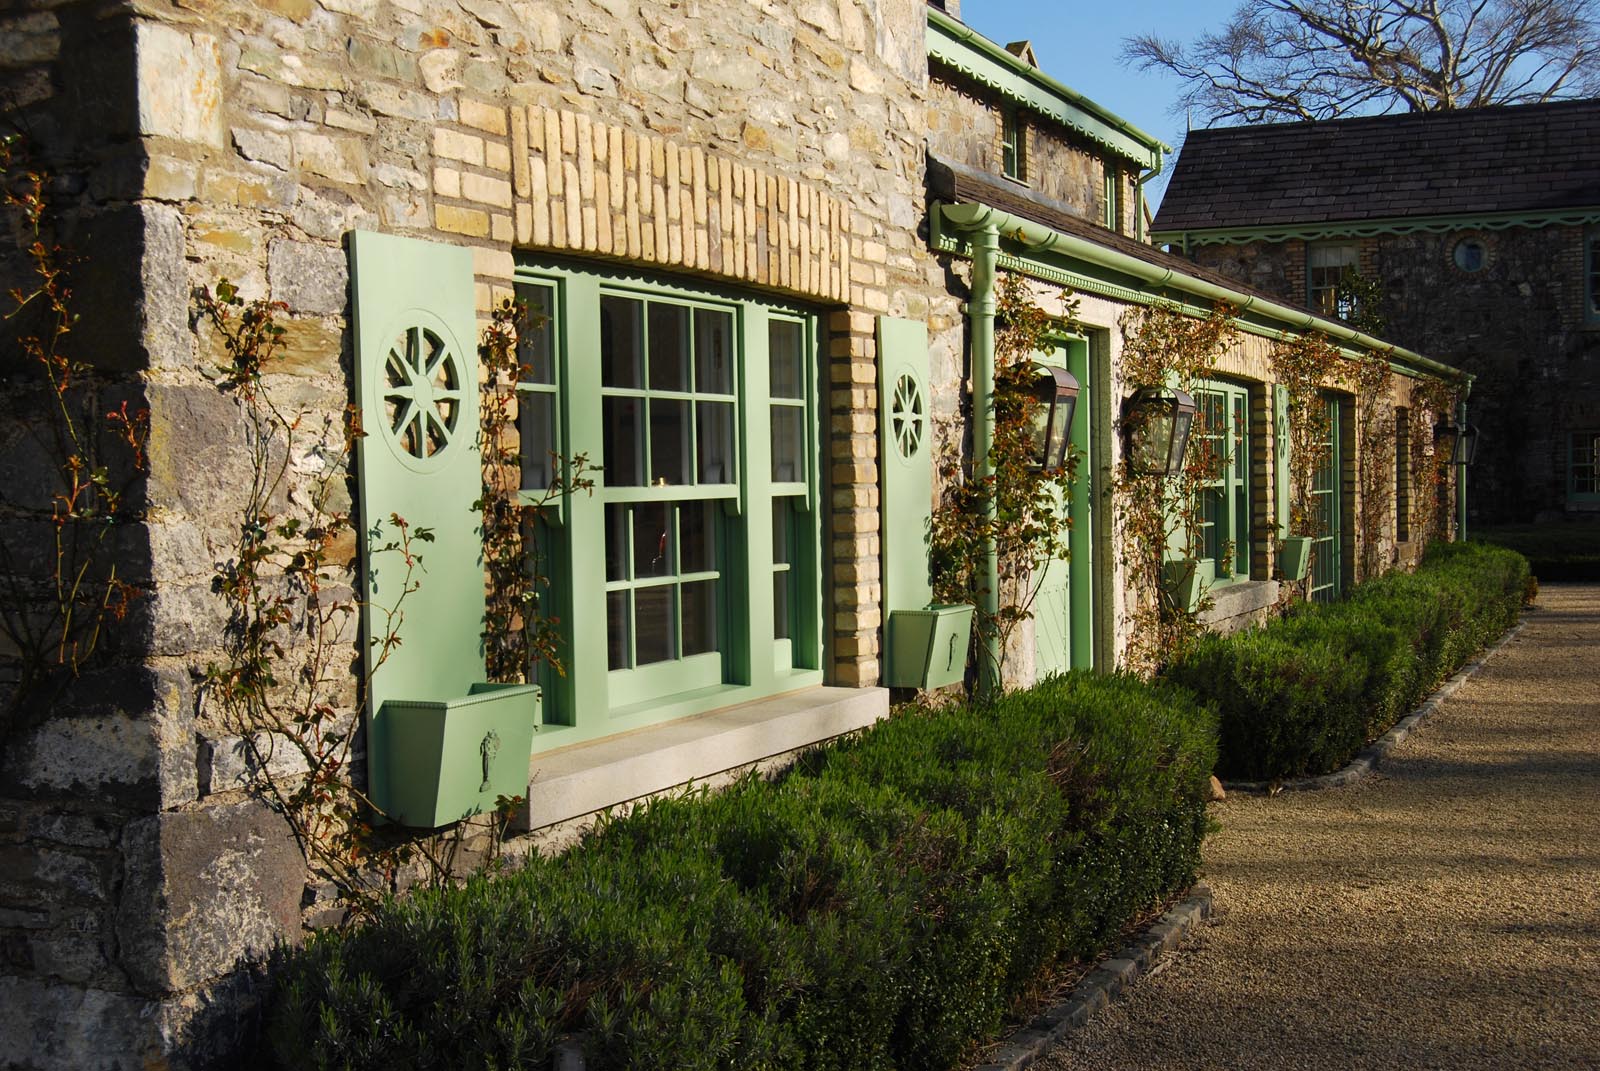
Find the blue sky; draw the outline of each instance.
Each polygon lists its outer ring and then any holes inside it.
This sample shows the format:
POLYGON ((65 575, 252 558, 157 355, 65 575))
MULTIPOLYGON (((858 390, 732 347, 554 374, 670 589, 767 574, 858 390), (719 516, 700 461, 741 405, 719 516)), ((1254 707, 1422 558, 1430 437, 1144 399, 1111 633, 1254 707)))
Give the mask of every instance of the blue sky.
MULTIPOLYGON (((1001 44, 1031 39, 1043 71, 1176 148, 1185 129, 1185 117, 1168 112, 1180 88, 1175 79, 1124 67, 1119 61, 1123 38, 1150 30, 1187 43, 1204 30, 1221 26, 1236 7, 1234 0, 1103 0, 1092 3, 1031 0, 962 0, 961 18, 970 26, 1001 44)), ((1146 188, 1154 210, 1173 161, 1168 156, 1163 175, 1146 188)))

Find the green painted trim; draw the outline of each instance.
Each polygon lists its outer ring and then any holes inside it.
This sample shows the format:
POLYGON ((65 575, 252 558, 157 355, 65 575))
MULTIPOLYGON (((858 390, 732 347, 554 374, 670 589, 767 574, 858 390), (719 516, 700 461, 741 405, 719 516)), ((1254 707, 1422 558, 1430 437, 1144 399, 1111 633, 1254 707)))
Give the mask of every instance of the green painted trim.
MULTIPOLYGON (((1018 260, 1044 266, 1041 254, 1087 268, 1091 275, 1058 265, 1052 265, 1063 285, 1076 285, 1069 281, 1074 274, 1087 284, 1084 290, 1140 304, 1169 304, 1190 315, 1206 316, 1208 307, 1186 303, 1185 298, 1227 302, 1237 309, 1234 323, 1242 330, 1265 337, 1320 332, 1348 354, 1370 351, 1389 353, 1391 368, 1408 375, 1426 374, 1470 384, 1472 375, 1366 334, 1344 324, 1255 295, 1250 295, 1173 268, 1166 268, 979 203, 935 204, 935 218, 944 220, 930 235, 934 250, 960 255, 964 244, 952 231, 976 233, 994 229, 1017 251, 1018 260), (1127 282, 1106 282, 1104 275, 1107 271, 1127 282)), ((1038 270, 1027 266, 1020 268, 1032 275, 1038 270)))
POLYGON ((1070 436, 1071 448, 1078 458, 1079 467, 1069 488, 1069 508, 1072 526, 1067 539, 1071 565, 1069 573, 1070 625, 1069 641, 1072 669, 1087 669, 1096 666, 1094 634, 1095 601, 1098 594, 1094 531, 1097 508, 1093 490, 1092 436, 1099 423, 1110 419, 1097 406, 1097 383, 1087 338, 1074 338, 1066 341, 1067 370, 1079 381, 1080 392, 1070 436))
POLYGON ((1277 242, 1294 239, 1311 241, 1331 238, 1449 232, 1463 229, 1502 230, 1518 227, 1537 229, 1556 225, 1577 226, 1600 222, 1600 207, 1552 212, 1508 212, 1384 218, 1228 228, 1205 228, 1153 231, 1151 237, 1156 244, 1172 244, 1186 249, 1201 245, 1242 244, 1258 241, 1277 242))
POLYGON ((1170 146, 1026 63, 956 19, 929 7, 926 43, 929 59, 993 90, 1014 103, 1048 117, 1143 168, 1160 172, 1164 152, 1171 152, 1170 146))
POLYGON ((1088 460, 1090 468, 1089 491, 1095 507, 1091 515, 1093 586, 1093 665, 1103 670, 1113 670, 1117 661, 1115 600, 1117 557, 1114 546, 1114 514, 1111 497, 1115 481, 1113 467, 1115 426, 1117 413, 1113 406, 1112 387, 1110 330, 1096 329, 1090 334, 1089 359, 1092 412, 1099 414, 1090 430, 1088 460))

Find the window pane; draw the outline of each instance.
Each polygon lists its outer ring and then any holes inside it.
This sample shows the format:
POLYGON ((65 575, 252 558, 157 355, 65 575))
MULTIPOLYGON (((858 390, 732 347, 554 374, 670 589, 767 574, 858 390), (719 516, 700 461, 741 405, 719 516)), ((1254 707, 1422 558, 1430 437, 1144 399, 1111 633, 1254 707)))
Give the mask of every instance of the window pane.
POLYGON ((774 635, 776 639, 791 639, 790 585, 792 573, 787 570, 774 572, 773 581, 774 619, 774 635))
POLYGON ((1232 456, 1233 470, 1235 477, 1241 480, 1248 480, 1249 451, 1246 438, 1248 423, 1245 398, 1241 395, 1235 395, 1232 402, 1233 410, 1233 447, 1232 456))
POLYGON ((634 594, 636 621, 636 665, 644 665, 671 660, 677 657, 675 637, 677 632, 674 605, 675 584, 636 590, 634 594))
POLYGON ((627 534, 627 507, 620 504, 607 504, 605 508, 605 557, 607 582, 627 580, 628 539, 627 534))
POLYGON ((734 483, 733 458, 733 402, 702 402, 697 404, 697 418, 699 483, 713 485, 734 483))
POLYGON ((716 571, 716 512, 721 508, 716 503, 706 502, 683 503, 679 508, 679 546, 680 570, 683 574, 716 571))
POLYGON ((606 596, 607 615, 608 668, 613 670, 629 668, 629 647, 628 592, 608 592, 606 596))
POLYGON ((804 407, 773 405, 771 413, 771 452, 772 480, 779 482, 799 482, 805 479, 804 453, 805 447, 804 407))
POLYGON ((688 401, 653 399, 649 402, 650 422, 651 482, 658 485, 680 485, 690 483, 691 452, 689 442, 690 427, 688 401))
POLYGON ((518 359, 523 366, 525 381, 543 384, 554 384, 553 349, 554 324, 551 318, 554 308, 554 289, 546 285, 517 284, 517 295, 526 304, 527 318, 518 337, 518 359))
POLYGON ((641 320, 642 302, 629 298, 605 295, 601 300, 601 358, 603 386, 617 388, 640 388, 643 384, 642 369, 642 339, 641 320))
POLYGON ((521 455, 522 487, 531 490, 541 490, 550 486, 553 462, 552 456, 556 448, 554 436, 554 395, 542 392, 522 391, 518 393, 518 423, 521 436, 521 455))
POLYGON ((790 532, 792 504, 788 498, 775 498, 773 502, 773 515, 772 519, 773 535, 773 564, 787 564, 792 562, 790 546, 790 532))
POLYGON ((609 397, 602 399, 603 438, 603 479, 606 487, 637 486, 643 483, 642 440, 640 422, 644 403, 640 399, 627 397, 609 397))
POLYGON ((682 584, 683 616, 683 655, 687 657, 717 650, 717 581, 707 580, 682 584))
POLYGON ((701 393, 733 394, 733 385, 732 338, 732 315, 725 311, 697 309, 695 313, 695 347, 696 367, 695 390, 701 393))
POLYGON ((649 308, 649 387, 653 390, 679 391, 686 392, 690 390, 688 347, 689 310, 683 306, 660 302, 650 302, 649 308))
POLYGON ((772 398, 803 399, 805 395, 804 372, 804 331, 802 325, 793 321, 774 319, 769 321, 768 333, 769 371, 770 379, 769 388, 772 398))
POLYGON ((641 578, 666 576, 674 572, 671 532, 672 509, 668 503, 647 503, 634 506, 632 512, 633 534, 633 578, 641 578))

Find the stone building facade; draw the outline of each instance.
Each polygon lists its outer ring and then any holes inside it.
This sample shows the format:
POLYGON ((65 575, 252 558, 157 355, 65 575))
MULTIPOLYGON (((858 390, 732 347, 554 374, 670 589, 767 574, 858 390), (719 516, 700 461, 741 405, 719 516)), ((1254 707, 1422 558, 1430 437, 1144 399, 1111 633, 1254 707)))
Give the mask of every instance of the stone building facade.
MULTIPOLYGON (((328 478, 336 507, 380 518, 381 481, 343 470, 341 414, 365 406, 362 458, 395 448, 418 474, 462 432, 444 407, 437 444, 395 399, 441 398, 462 383, 391 380, 372 406, 361 377, 398 373, 382 359, 393 325, 376 311, 403 289, 419 316, 403 336, 445 338, 462 353, 497 302, 522 296, 545 312, 553 371, 522 393, 524 442, 605 459, 595 494, 572 497, 554 538, 571 673, 546 684, 518 833, 534 833, 674 785, 738 770, 865 725, 888 712, 891 616, 927 600, 896 568, 926 552, 886 500, 908 486, 887 471, 905 419, 969 424, 987 271, 1021 271, 1055 312, 1063 286, 1079 294, 1082 329, 1049 358, 1069 362, 1086 387, 1073 580, 1061 571, 1051 630, 1023 630, 1007 679, 1117 663, 1129 607, 1105 496, 1120 456, 1120 335, 1127 310, 1162 301, 1242 308, 1243 341, 1220 370, 1250 436, 1247 564, 1213 593, 1218 626, 1259 619, 1274 604, 1280 458, 1267 345, 1284 331, 1332 330, 1353 353, 1374 342, 1164 255, 1140 240, 1139 181, 1160 166, 1162 147, 1010 53, 915 0, 708 1, 671 5, 612 0, 306 0, 40 3, 0 14, 0 81, 48 183, 53 237, 82 254, 73 276, 84 413, 130 405, 149 411, 148 473, 132 484, 144 512, 107 551, 142 593, 95 661, 48 693, 0 756, 0 1067, 219 1067, 249 1045, 264 955, 338 915, 283 822, 259 800, 250 749, 207 692, 207 669, 227 659, 228 609, 215 590, 252 484, 252 424, 219 378, 223 341, 196 308, 195 291, 228 279, 245 295, 283 302, 281 346, 263 376, 307 431, 280 460, 295 479, 328 478), (913 410, 894 408, 891 360, 926 380, 913 410)), ((52 495, 27 365, 9 354, 0 450, 8 531, 26 533, 52 495)), ((426 666, 448 642, 418 614, 393 665, 426 666)), ((360 719, 362 637, 339 636, 354 671, 331 685, 333 703, 360 719)), ((351 539, 339 552, 373 589, 373 538, 351 539)), ((1401 356, 1401 393, 1420 375, 1451 372, 1401 356)), ((0 270, 22 282, 27 258, 8 241, 0 270)), ((1353 458, 1342 458, 1341 508, 1354 509, 1353 458)), ((351 777, 378 760, 357 746, 351 777)), ((1353 542, 1339 581, 1358 578, 1353 542)))
POLYGON ((1346 265, 1379 284, 1385 336, 1474 374, 1470 421, 1481 428, 1483 451, 1472 471, 1469 516, 1488 524, 1584 517, 1600 507, 1595 475, 1600 429, 1600 303, 1595 287, 1600 220, 1600 106, 1593 100, 1192 132, 1154 224, 1154 238, 1206 267, 1293 302, 1333 302, 1332 284, 1346 265))

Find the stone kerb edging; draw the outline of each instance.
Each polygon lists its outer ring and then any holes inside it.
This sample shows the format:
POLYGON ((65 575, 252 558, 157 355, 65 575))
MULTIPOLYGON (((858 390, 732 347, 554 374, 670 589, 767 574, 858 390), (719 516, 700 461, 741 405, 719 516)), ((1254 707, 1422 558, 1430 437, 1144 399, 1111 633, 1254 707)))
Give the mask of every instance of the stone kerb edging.
POLYGON ((1342 787, 1358 781, 1382 763, 1392 750, 1408 738, 1410 734, 1437 711, 1444 701, 1469 679, 1497 652, 1512 641, 1522 630, 1525 623, 1520 622, 1478 657, 1466 665, 1433 693, 1414 711, 1400 720, 1384 735, 1366 747, 1346 766, 1329 774, 1286 781, 1222 782, 1225 791, 1255 794, 1273 794, 1279 791, 1311 791, 1342 787))
POLYGON ((1109 959, 1103 961, 1080 981, 1065 1000, 1052 1006, 1001 1042, 1000 1047, 972 1071, 1015 1071, 1030 1066, 1064 1038, 1087 1023, 1141 977, 1148 974, 1162 958, 1178 948, 1193 930, 1212 913, 1212 893, 1208 885, 1196 884, 1186 897, 1109 959))

